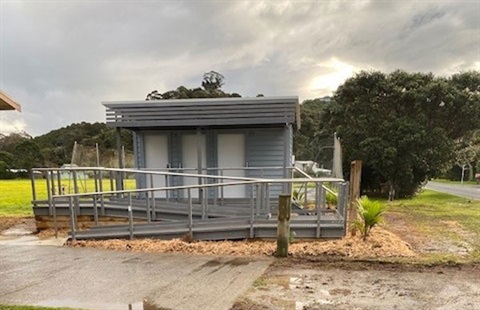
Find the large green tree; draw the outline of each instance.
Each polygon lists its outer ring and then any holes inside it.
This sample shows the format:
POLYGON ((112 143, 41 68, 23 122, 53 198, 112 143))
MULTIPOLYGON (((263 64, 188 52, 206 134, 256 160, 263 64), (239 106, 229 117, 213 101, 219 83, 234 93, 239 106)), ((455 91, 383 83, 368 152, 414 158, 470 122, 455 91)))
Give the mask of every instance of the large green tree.
POLYGON ((294 132, 294 141, 293 148, 295 156, 297 160, 313 160, 325 165, 331 166, 333 147, 333 136, 327 131, 323 127, 320 121, 325 110, 329 105, 332 97, 324 97, 311 100, 305 100, 301 105, 301 128, 297 131, 294 132))
POLYGON ((437 175, 450 165, 454 159, 455 141, 480 126, 480 72, 467 72, 455 75, 449 78, 436 77, 431 74, 397 71, 387 74, 376 72, 361 72, 349 79, 337 89, 332 102, 322 116, 323 128, 332 134, 335 130, 342 139, 345 168, 354 159, 364 160, 363 185, 368 191, 392 197, 406 197, 414 195, 423 181, 437 175))

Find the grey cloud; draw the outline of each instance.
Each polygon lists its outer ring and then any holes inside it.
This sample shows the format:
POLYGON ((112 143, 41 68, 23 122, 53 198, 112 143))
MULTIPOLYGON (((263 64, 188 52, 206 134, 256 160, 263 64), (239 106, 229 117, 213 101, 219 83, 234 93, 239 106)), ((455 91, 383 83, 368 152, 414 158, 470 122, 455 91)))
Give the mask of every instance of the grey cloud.
POLYGON ((333 89, 327 87, 317 90, 309 88, 313 78, 331 73, 334 69, 322 64, 334 58, 358 70, 372 68, 388 71, 398 68, 415 71, 432 71, 438 74, 449 74, 456 70, 472 69, 475 62, 480 62, 480 3, 475 1, 458 2, 376 1, 224 1, 95 2, 5 2, 1 3, 0 46, 1 57, 0 86, 24 105, 23 117, 29 132, 35 135, 73 122, 104 120, 104 111, 99 102, 107 100, 142 99, 153 89, 164 91, 180 86, 195 87, 199 85, 202 73, 213 69, 226 75, 226 91, 252 96, 261 93, 268 95, 299 95, 303 99, 329 94, 333 89))

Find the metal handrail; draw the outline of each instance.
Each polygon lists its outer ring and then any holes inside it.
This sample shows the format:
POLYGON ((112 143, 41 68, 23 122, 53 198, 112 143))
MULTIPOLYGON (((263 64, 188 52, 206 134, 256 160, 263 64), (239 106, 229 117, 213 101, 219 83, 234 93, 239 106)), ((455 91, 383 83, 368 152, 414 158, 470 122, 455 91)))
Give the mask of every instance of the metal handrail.
POLYGON ((100 171, 130 173, 147 174, 160 175, 179 176, 201 178, 226 179, 227 180, 246 180, 244 181, 256 180, 257 178, 236 177, 232 176, 224 176, 210 175, 198 174, 178 173, 162 171, 142 170, 123 168, 125 169, 116 168, 94 167, 78 167, 74 168, 34 168, 33 171, 96 171, 100 171))
POLYGON ((170 186, 172 187, 145 188, 126 190, 120 190, 108 191, 96 192, 80 193, 60 195, 52 195, 51 199, 52 198, 58 198, 77 197, 97 195, 120 194, 137 193, 157 191, 163 191, 183 189, 191 189, 229 186, 255 184, 278 183, 298 183, 313 182, 317 183, 324 182, 343 182, 343 179, 333 178, 312 178, 308 179, 302 178, 293 178, 291 179, 263 179, 244 181, 224 183, 219 183, 196 185, 170 186))
POLYGON ((254 184, 259 182, 255 180, 250 181, 236 182, 223 183, 219 183, 198 185, 194 185, 174 186, 168 187, 146 188, 126 190, 120 190, 97 192, 80 193, 61 195, 53 195, 52 198, 59 198, 78 197, 98 195, 127 194, 148 192, 163 191, 184 189, 188 189, 207 188, 219 186, 230 186, 241 185, 254 184))
MULTIPOLYGON (((313 179, 313 177, 312 177, 302 170, 297 167, 293 167, 296 171, 310 179, 313 179)), ((324 185, 322 185, 325 190, 334 195, 337 197, 338 197, 338 193, 332 190, 324 185)), ((343 179, 342 180, 343 182, 343 179)))

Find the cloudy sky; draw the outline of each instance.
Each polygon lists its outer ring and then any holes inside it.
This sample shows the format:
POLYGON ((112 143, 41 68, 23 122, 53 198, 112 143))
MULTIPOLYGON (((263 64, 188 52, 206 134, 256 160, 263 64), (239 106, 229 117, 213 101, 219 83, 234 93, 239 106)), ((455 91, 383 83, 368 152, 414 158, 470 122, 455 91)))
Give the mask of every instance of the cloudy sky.
POLYGON ((239 93, 245 97, 262 93, 267 96, 298 95, 301 100, 329 95, 347 78, 360 70, 374 70, 390 71, 398 68, 410 71, 431 71, 439 75, 448 75, 459 71, 473 69, 480 70, 480 0, 438 1, 194 1, 0 1, 0 88, 21 104, 24 112, 0 112, 0 132, 7 133, 13 130, 24 130, 35 136, 75 122, 88 121, 105 121, 105 111, 100 101, 143 99, 153 89, 163 92, 184 85, 188 87, 199 87, 203 72, 214 70, 226 76, 225 91, 239 93))

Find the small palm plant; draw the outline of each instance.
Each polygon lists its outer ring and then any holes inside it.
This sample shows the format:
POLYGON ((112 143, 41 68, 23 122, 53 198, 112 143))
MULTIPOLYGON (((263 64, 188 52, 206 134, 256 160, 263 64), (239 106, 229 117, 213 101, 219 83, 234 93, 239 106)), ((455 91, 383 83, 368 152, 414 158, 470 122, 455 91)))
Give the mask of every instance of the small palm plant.
POLYGON ((355 227, 362 234, 364 242, 367 238, 372 228, 382 222, 384 213, 387 211, 387 206, 379 201, 371 201, 368 197, 364 196, 357 200, 357 206, 360 219, 353 222, 354 229, 355 227))

